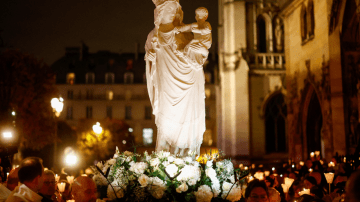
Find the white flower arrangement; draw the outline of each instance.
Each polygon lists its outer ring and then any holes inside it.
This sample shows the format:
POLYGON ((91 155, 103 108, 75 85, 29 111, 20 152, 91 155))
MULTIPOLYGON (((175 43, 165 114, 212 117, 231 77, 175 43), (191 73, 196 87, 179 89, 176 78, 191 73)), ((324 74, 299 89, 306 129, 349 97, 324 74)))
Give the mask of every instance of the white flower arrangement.
POLYGON ((154 152, 149 155, 146 151, 143 156, 128 151, 121 153, 117 150, 113 158, 108 160, 93 167, 95 173, 93 178, 99 187, 107 187, 107 196, 110 200, 125 201, 152 201, 156 200, 171 201, 211 201, 214 197, 218 201, 236 201, 240 199, 243 190, 241 189, 242 185, 239 180, 236 173, 230 160, 219 160, 212 155, 206 157, 208 162, 194 160, 194 156, 181 157, 172 155, 168 152, 154 152))

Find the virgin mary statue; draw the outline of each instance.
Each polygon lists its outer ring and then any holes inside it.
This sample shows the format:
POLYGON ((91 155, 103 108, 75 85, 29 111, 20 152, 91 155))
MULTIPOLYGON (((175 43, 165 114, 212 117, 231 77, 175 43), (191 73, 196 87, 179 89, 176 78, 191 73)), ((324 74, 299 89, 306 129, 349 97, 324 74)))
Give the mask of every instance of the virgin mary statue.
MULTIPOLYGON (((204 76, 203 69, 190 62, 189 55, 186 55, 184 48, 190 41, 193 37, 192 33, 180 33, 178 27, 182 25, 183 12, 178 0, 152 0, 156 6, 154 13, 154 21, 155 27, 148 35, 145 47, 146 53, 146 70, 147 86, 155 120, 158 129, 156 145, 156 151, 167 151, 173 154, 186 155, 189 153, 196 154, 200 154, 200 147, 202 143, 205 130, 205 107, 204 76)), ((197 54, 195 49, 193 54, 197 54)))

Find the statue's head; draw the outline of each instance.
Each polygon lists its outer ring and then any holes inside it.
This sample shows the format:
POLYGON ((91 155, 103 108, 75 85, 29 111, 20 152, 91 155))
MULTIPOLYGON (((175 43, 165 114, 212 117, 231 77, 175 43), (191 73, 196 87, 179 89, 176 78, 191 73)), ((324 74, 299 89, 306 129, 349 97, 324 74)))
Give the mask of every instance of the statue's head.
POLYGON ((157 28, 162 24, 167 24, 171 23, 178 24, 182 23, 183 13, 181 9, 181 7, 178 0, 153 0, 153 1, 156 6, 156 8, 154 12, 154 23, 157 28))

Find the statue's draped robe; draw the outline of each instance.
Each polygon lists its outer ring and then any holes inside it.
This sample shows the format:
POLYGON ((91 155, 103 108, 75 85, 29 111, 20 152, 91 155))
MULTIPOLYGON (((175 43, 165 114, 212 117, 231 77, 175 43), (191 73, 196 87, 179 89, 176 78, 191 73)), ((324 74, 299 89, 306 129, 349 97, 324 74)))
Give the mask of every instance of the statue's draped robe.
MULTIPOLYGON (((205 131, 205 107, 204 78, 203 69, 198 69, 194 68, 189 64, 187 56, 184 55, 182 51, 177 50, 177 44, 180 44, 178 37, 175 37, 176 29, 166 33, 158 32, 158 44, 156 49, 155 47, 156 59, 152 62, 146 57, 146 68, 147 86, 151 103, 153 108, 153 113, 155 116, 155 122, 158 128, 156 147, 156 151, 166 150, 176 154, 179 153, 183 155, 190 151, 200 154, 200 147, 203 140, 203 134, 205 131)), ((147 52, 153 48, 151 43, 155 30, 153 30, 148 36, 145 48, 147 52)))

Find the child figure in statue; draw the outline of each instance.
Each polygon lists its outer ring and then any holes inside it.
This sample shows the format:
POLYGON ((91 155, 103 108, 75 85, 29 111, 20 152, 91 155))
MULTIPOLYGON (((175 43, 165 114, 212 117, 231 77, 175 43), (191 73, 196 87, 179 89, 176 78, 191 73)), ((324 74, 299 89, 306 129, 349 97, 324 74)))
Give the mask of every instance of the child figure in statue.
POLYGON ((184 50, 185 54, 189 57, 191 63, 197 68, 202 68, 202 66, 205 62, 208 56, 209 51, 207 50, 211 47, 212 41, 211 27, 209 22, 206 21, 208 17, 208 11, 205 7, 200 7, 195 10, 195 15, 196 13, 195 19, 198 21, 189 25, 185 25, 176 27, 179 32, 188 32, 190 31, 194 33, 194 39, 186 46, 184 50))

